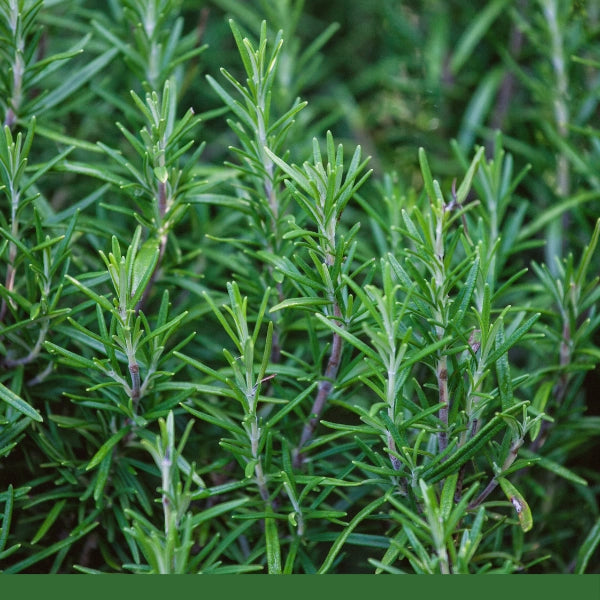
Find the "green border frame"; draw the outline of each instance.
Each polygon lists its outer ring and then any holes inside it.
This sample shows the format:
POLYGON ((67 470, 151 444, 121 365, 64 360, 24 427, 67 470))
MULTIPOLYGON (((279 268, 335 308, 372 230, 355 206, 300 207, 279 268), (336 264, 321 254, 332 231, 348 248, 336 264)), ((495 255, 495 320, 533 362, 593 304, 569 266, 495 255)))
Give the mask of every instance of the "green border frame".
POLYGON ((1 597, 17 600, 39 596, 46 598, 66 598, 71 596, 80 600, 91 593, 106 598, 108 594, 129 600, 160 598, 164 600, 207 598, 213 599, 246 598, 261 600, 272 597, 281 600, 309 594, 327 600, 345 600, 350 597, 364 600, 384 599, 413 600, 416 596, 425 599, 453 598, 487 600, 494 597, 508 600, 528 598, 532 600, 600 600, 600 575, 538 575, 478 576, 464 577, 432 576, 314 575, 298 575, 274 577, 264 577, 253 575, 196 577, 191 575, 152 577, 125 575, 5 575, 0 578, 1 597))

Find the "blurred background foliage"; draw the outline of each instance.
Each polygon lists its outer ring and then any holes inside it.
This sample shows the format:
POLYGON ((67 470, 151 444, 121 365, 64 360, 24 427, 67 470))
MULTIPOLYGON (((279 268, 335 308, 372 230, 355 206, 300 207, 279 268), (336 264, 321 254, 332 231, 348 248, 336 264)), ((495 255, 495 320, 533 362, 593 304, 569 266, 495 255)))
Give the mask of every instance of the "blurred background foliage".
MULTIPOLYGON (((244 31, 255 34, 264 18, 272 35, 281 29, 286 41, 277 75, 275 107, 286 107, 297 95, 309 105, 298 117, 301 125, 291 131, 290 148, 303 145, 309 153, 311 138, 331 128, 337 139, 361 145, 378 177, 391 172, 401 189, 420 184, 416 147, 425 147, 436 174, 451 176, 459 164, 449 142, 454 139, 464 153, 477 144, 485 144, 490 157, 493 150, 495 129, 502 129, 504 146, 514 157, 517 172, 529 163, 532 173, 520 185, 521 194, 531 200, 530 218, 568 196, 598 188, 599 181, 594 169, 598 152, 598 87, 600 83, 598 36, 600 9, 595 1, 494 0, 473 6, 457 1, 426 0, 416 1, 387 0, 315 2, 219 0, 204 2, 182 0, 176 3, 187 51, 205 45, 207 49, 176 67, 181 108, 190 106, 203 117, 201 136, 206 143, 203 161, 214 165, 225 159, 232 136, 222 117, 219 99, 206 83, 205 74, 217 75, 222 66, 239 75, 236 49, 226 21, 233 16, 244 31), (561 120, 558 104, 566 110, 561 120)), ((102 125, 134 115, 128 102, 129 89, 141 93, 145 67, 120 54, 73 97, 53 108, 49 127, 61 127, 80 140, 106 139, 111 132, 100 126, 95 114, 103 114, 102 125)), ((49 1, 38 17, 46 29, 43 38, 45 53, 59 52, 82 38, 92 25, 93 36, 85 52, 103 53, 116 42, 102 35, 108 29, 126 40, 132 26, 122 2, 49 1)), ((594 203, 570 216, 575 222, 563 232, 579 246, 589 239, 596 211, 594 203)), ((69 71, 86 60, 83 56, 70 60, 69 71)), ((51 77, 60 78, 63 72, 58 69, 51 77)), ((547 247, 554 249, 556 240, 551 239, 547 247)), ((162 85, 160 73, 154 88, 162 85)), ((113 130, 116 146, 119 130, 113 130)))

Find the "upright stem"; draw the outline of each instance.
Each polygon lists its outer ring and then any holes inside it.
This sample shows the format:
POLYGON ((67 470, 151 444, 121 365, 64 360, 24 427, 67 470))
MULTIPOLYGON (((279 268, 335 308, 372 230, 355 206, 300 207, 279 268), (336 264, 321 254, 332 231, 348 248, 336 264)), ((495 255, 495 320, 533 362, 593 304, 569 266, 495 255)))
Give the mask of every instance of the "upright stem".
MULTIPOLYGON (((396 349, 394 341, 390 338, 388 333, 388 339, 390 339, 390 345, 389 362, 387 373, 387 382, 386 399, 388 407, 388 416, 393 423, 396 410, 396 396, 395 391, 397 374, 395 370, 391 365, 395 364, 396 360, 396 349)), ((396 452, 396 442, 391 434, 388 430, 386 433, 386 441, 387 445, 390 450, 389 456, 392 467, 395 471, 400 471, 402 466, 400 461, 392 452, 396 452)))
MULTIPOLYGON (((265 154, 264 163, 266 174, 264 180, 264 189, 270 210, 270 230, 267 243, 267 250, 274 254, 278 253, 279 248, 277 248, 278 236, 278 222, 279 204, 273 182, 274 163, 265 154), (275 244, 270 240, 274 238, 275 244)), ((273 332, 270 361, 275 364, 279 363, 281 359, 281 345, 280 326, 275 326, 273 332)), ((279 303, 284 300, 284 296, 282 282, 276 281, 275 286, 279 303)), ((272 279, 273 277, 273 268, 271 264, 267 268, 272 279)), ((266 144, 266 137, 263 142, 266 144)), ((276 320, 274 325, 278 325, 276 320)))
POLYGON ((160 233, 159 240, 159 257, 146 287, 136 307, 136 312, 139 312, 145 305, 155 282, 164 257, 168 240, 168 234, 166 230, 163 226, 163 221, 168 209, 168 198, 167 194, 168 190, 166 182, 159 182, 157 188, 157 195, 156 199, 157 203, 159 219, 160 219, 159 228, 160 233))
POLYGON ((248 399, 251 419, 249 436, 250 440, 252 458, 255 462, 254 472, 256 481, 261 498, 265 503, 269 503, 269 494, 266 480, 262 466, 259 453, 259 445, 261 434, 261 430, 256 410, 257 399, 256 395, 258 386, 254 386, 251 394, 248 399))
MULTIPOLYGON (((340 363, 343 341, 340 335, 335 332, 332 337, 332 344, 328 362, 323 377, 319 382, 317 390, 317 394, 312 407, 309 420, 304 426, 298 446, 294 452, 293 462, 296 469, 302 465, 301 450, 312 438, 320 419, 332 390, 334 382, 338 372, 340 363)), ((337 302, 334 305, 334 316, 341 319, 341 312, 337 302)))
POLYGON ((165 537, 168 539, 171 521, 171 503, 167 492, 171 490, 171 468, 172 464, 169 447, 167 447, 161 464, 162 484, 162 489, 165 490, 162 495, 162 501, 164 520, 164 525, 165 537))
POLYGON ((436 370, 436 374, 438 385, 439 402, 443 404, 439 411, 439 418, 442 424, 442 428, 439 434, 438 441, 439 451, 442 452, 447 448, 448 441, 447 434, 449 406, 448 381, 447 358, 444 354, 438 360, 436 370))
MULTIPOLYGON (((264 152, 264 148, 268 146, 267 125, 265 121, 266 103, 265 94, 261 93, 257 99, 257 109, 256 113, 257 123, 257 141, 263 168, 264 166, 263 185, 264 192, 269 208, 269 230, 267 236, 267 250, 277 255, 279 250, 278 246, 279 240, 278 222, 280 207, 274 183, 274 164, 271 158, 264 152)), ((281 339, 279 327, 274 327, 271 350, 271 362, 279 363, 281 359, 281 339)), ((279 302, 284 301, 283 287, 280 281, 275 283, 279 302)), ((273 267, 269 265, 268 270, 272 279, 273 267)))
POLYGON ((437 551, 440 562, 440 566, 441 574, 451 574, 450 568, 449 559, 445 546, 440 546, 437 551))
MULTIPOLYGON (((434 280, 435 286, 433 302, 435 303, 434 316, 437 323, 435 329, 438 339, 442 339, 445 333, 445 326, 446 322, 445 309, 448 300, 446 292, 446 279, 444 263, 445 255, 443 229, 444 215, 446 208, 442 206, 440 211, 434 211, 436 220, 435 235, 435 263, 434 280)), ((449 407, 448 376, 448 366, 445 346, 439 352, 436 368, 439 401, 442 405, 438 414, 441 423, 441 427, 438 437, 438 449, 441 453, 447 448, 448 440, 447 434, 449 407)))
POLYGON ((139 366, 137 362, 133 362, 128 365, 129 370, 131 378, 131 398, 135 405, 139 401, 140 395, 140 381, 139 366))
MULTIPOLYGON (((9 246, 9 252, 5 282, 5 287, 10 293, 14 289, 16 274, 15 262, 17 257, 17 245, 10 241, 9 246)), ((10 194, 11 200, 11 233, 14 239, 18 239, 19 226, 17 214, 20 202, 20 192, 14 189, 14 183, 11 182, 10 194)), ((0 324, 5 316, 7 308, 7 301, 3 298, 0 308, 0 324)), ((12 302, 10 306, 15 306, 12 302)))
POLYGON ((141 381, 139 364, 136 357, 136 349, 131 332, 133 326, 133 322, 135 318, 133 310, 124 310, 125 314, 123 318, 122 326, 126 344, 125 350, 128 361, 128 366, 131 382, 128 392, 131 400, 134 413, 137 413, 137 408, 142 394, 141 389, 141 381))

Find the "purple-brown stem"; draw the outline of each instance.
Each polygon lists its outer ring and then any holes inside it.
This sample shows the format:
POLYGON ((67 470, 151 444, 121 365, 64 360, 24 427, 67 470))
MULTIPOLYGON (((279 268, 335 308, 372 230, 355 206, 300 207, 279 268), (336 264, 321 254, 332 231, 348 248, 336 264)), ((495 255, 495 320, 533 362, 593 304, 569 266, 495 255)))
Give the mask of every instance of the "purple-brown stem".
MULTIPOLYGON (((9 252, 5 282, 5 287, 7 291, 12 292, 14 288, 16 275, 16 269, 15 264, 17 256, 17 245, 10 241, 9 248, 9 252)), ((20 192, 16 191, 11 201, 11 233, 14 238, 18 238, 19 229, 19 225, 17 217, 17 213, 20 201, 20 192)), ((0 324, 3 321, 7 310, 7 304, 4 298, 0 307, 0 324)))
MULTIPOLYGON (((265 158, 265 164, 266 176, 264 180, 264 189, 270 210, 270 225, 271 233, 276 236, 277 232, 277 223, 279 212, 279 205, 276 190, 273 184, 273 177, 274 167, 273 163, 269 158, 265 158)), ((278 327, 274 327, 273 332, 270 358, 272 363, 276 364, 280 362, 281 358, 281 337, 278 327)), ((281 282, 277 282, 276 287, 279 302, 284 301, 283 287, 281 282)), ((272 243, 268 240, 267 245, 269 251, 276 252, 276 248, 274 248, 272 243)), ((269 264, 268 270, 271 277, 273 277, 273 267, 269 264)))
MULTIPOLYGON (((271 363, 276 364, 280 363, 281 357, 281 337, 280 332, 278 327, 276 327, 277 323, 275 321, 273 330, 272 339, 270 358, 271 363)), ((279 301, 280 302, 284 301, 283 287, 281 283, 277 283, 276 288, 279 301)), ((269 266, 269 270, 271 271, 273 267, 269 266)))
MULTIPOLYGON (((168 234, 165 232, 161 234, 159 244, 159 256, 153 272, 141 298, 136 306, 136 313, 143 309, 158 275, 166 249, 168 238, 168 234)), ((161 222, 167 211, 167 184, 159 181, 158 188, 158 208, 161 222)))
POLYGON ((396 445, 394 440, 391 434, 388 431, 386 434, 387 445, 390 451, 391 451, 388 455, 393 469, 396 471, 400 471, 402 467, 400 460, 392 453, 396 451, 396 445))
POLYGON ((439 402, 443 404, 439 411, 439 418, 441 422, 441 429, 438 436, 438 450, 442 453, 447 447, 448 441, 447 434, 448 420, 449 404, 448 383, 447 356, 441 356, 438 362, 436 372, 439 394, 439 402))
MULTIPOLYGON (((9 259, 5 283, 5 287, 8 291, 12 291, 14 287, 15 278, 16 272, 14 265, 14 261, 16 257, 16 247, 11 243, 9 255, 9 259), (13 253, 13 249, 15 250, 13 253)), ((3 321, 6 314, 7 308, 7 304, 6 299, 3 299, 0 308, 0 323, 3 321)))
MULTIPOLYGON (((300 467, 302 463, 301 450, 310 440, 313 436, 333 387, 333 383, 337 375, 339 368, 343 344, 343 340, 339 334, 334 333, 332 339, 332 346, 328 362, 323 377, 318 385, 317 394, 311 410, 311 416, 308 422, 304 426, 298 446, 294 451, 293 463, 296 468, 300 467)), ((334 306, 334 315, 341 318, 341 313, 337 302, 334 306)))
MULTIPOLYGON (((498 485, 497 477, 495 475, 485 488, 474 501, 469 504, 468 509, 470 510, 478 507, 498 485)), ((509 453, 502 466, 501 471, 502 472, 509 468, 513 464, 517 457, 519 448, 523 445, 523 439, 521 438, 515 440, 511 446, 509 453)))
POLYGON ((22 48, 17 48, 12 68, 13 72, 13 85, 12 96, 10 100, 10 105, 6 113, 4 124, 5 125, 12 129, 18 118, 17 114, 23 99, 23 79, 25 72, 25 66, 22 48))
POLYGON ((140 396, 140 381, 139 366, 137 362, 133 362, 128 365, 131 378, 131 398, 135 406, 139 400, 140 396))

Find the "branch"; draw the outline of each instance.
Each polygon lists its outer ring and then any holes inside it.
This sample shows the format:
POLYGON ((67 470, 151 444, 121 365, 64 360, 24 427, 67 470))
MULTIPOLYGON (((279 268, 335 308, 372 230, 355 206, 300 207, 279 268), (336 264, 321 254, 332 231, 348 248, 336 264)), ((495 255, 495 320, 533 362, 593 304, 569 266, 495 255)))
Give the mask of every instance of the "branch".
MULTIPOLYGON (((340 335, 334 332, 332 339, 332 348, 324 375, 319 383, 317 394, 311 410, 311 417, 304 427, 301 436, 298 446, 293 453, 293 463, 294 467, 299 468, 303 461, 300 455, 302 449, 312 438, 326 405, 328 399, 333 387, 333 383, 337 375, 340 363, 343 341, 340 335)), ((334 315, 341 318, 341 312, 337 303, 334 303, 334 315)))

